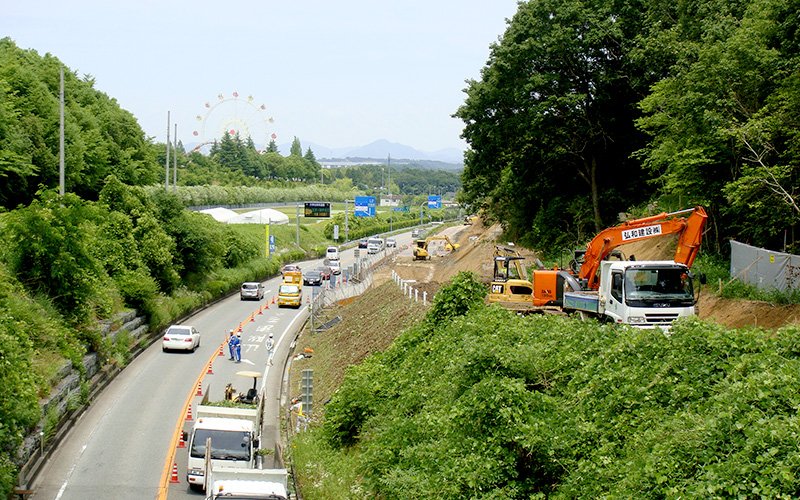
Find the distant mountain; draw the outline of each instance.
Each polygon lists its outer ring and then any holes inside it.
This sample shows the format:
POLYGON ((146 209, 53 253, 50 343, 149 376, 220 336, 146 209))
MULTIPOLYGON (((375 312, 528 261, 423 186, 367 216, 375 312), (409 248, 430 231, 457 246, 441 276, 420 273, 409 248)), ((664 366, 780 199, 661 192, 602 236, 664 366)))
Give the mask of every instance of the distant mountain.
MULTIPOLYGON (((300 141, 303 153, 310 147, 317 160, 353 158, 385 160, 390 156, 392 160, 427 160, 463 165, 463 152, 456 148, 448 148, 432 152, 423 152, 409 146, 381 139, 364 146, 339 148, 330 148, 306 141, 300 141)), ((280 153, 285 156, 289 154, 291 143, 278 145, 280 153)))
MULTIPOLYGON (((415 162, 424 165, 428 168, 441 168, 450 169, 463 168, 463 152, 457 148, 447 148, 432 152, 423 152, 409 146, 380 139, 364 146, 358 146, 338 148, 331 148, 307 141, 300 141, 303 154, 310 147, 318 161, 352 159, 357 159, 361 162, 372 160, 377 163, 385 163, 388 157, 391 156, 391 161, 396 164, 415 162), (440 163, 447 164, 443 166, 436 165, 440 163)), ((279 153, 284 156, 288 156, 291 148, 291 142, 278 145, 279 153)), ((187 151, 196 147, 200 143, 185 143, 184 146, 187 151)), ((257 144, 257 148, 264 147, 257 144)))

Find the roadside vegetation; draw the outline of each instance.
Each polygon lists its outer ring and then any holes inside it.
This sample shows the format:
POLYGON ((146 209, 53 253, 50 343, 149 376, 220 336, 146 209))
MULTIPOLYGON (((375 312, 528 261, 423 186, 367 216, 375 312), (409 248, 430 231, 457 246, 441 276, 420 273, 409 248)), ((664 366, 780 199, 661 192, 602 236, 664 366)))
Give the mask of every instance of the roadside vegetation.
MULTIPOLYGON (((671 334, 542 315, 522 316, 482 303, 485 290, 473 275, 462 273, 439 293, 424 320, 402 332, 385 352, 378 352, 348 370, 344 380, 308 431, 297 436, 291 447, 305 499, 339 500, 369 497, 390 499, 669 498, 794 498, 800 490, 797 451, 800 344, 799 328, 784 328, 770 336, 757 329, 731 330, 695 319, 679 322, 671 334)), ((345 317, 342 328, 358 328, 370 319, 345 317)), ((368 295, 361 300, 380 300, 368 295)))

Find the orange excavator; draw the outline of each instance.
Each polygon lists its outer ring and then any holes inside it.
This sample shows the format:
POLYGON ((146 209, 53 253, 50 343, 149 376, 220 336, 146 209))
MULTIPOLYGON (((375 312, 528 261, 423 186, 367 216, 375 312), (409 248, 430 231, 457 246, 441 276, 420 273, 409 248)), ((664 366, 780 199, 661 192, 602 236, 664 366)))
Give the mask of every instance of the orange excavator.
POLYGON ((636 241, 675 233, 679 234, 676 251, 673 260, 690 268, 696 257, 700 247, 703 228, 708 217, 702 206, 670 213, 663 212, 649 217, 627 221, 615 227, 605 229, 589 242, 579 273, 577 278, 587 280, 586 289, 598 289, 597 272, 601 261, 605 260, 618 246, 636 241), (676 216, 691 212, 688 218, 676 216))

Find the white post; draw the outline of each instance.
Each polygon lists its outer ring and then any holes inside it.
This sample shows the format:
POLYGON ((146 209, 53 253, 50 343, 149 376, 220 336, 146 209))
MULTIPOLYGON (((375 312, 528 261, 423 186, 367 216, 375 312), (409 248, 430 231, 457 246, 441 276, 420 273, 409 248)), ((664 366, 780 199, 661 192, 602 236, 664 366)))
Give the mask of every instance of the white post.
POLYGON ((419 290, 417 289, 415 289, 414 292, 414 301, 417 302, 418 302, 419 298, 418 299, 418 294, 419 290))
POLYGON ((426 305, 427 291, 423 291, 423 305, 426 305))

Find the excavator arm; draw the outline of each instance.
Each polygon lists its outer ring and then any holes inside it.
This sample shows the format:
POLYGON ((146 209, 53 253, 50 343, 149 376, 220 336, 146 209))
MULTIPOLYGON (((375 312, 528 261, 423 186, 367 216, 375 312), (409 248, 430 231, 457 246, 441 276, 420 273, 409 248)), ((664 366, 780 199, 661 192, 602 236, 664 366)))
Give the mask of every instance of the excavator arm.
POLYGON ((579 278, 587 280, 587 288, 592 289, 598 288, 597 273, 600 263, 604 259, 617 247, 623 244, 641 240, 676 233, 680 234, 674 260, 690 267, 694 261, 700 246, 703 228, 708 217, 703 207, 698 206, 693 209, 689 209, 670 213, 663 212, 649 217, 627 221, 618 226, 601 231, 588 245, 584 260, 579 273, 579 278), (674 216, 692 212, 688 218, 674 216))

